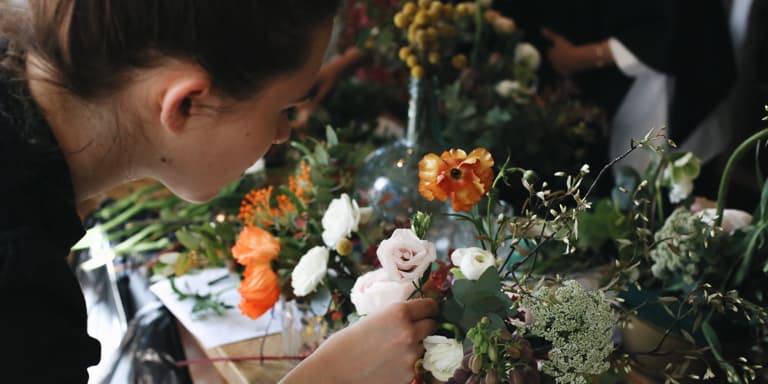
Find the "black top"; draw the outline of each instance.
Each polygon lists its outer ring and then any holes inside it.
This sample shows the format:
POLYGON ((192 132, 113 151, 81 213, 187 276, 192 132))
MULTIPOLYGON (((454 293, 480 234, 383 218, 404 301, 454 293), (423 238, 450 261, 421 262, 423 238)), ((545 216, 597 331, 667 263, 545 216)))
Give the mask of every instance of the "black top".
POLYGON ((85 233, 77 213, 69 170, 48 125, 31 99, 26 82, 2 65, 8 50, 8 41, 0 37, 0 309, 0 381, 12 383, 54 382, 59 383, 84 383, 88 381, 87 367, 99 363, 100 344, 87 334, 87 315, 84 299, 78 283, 66 261, 70 249, 85 233))

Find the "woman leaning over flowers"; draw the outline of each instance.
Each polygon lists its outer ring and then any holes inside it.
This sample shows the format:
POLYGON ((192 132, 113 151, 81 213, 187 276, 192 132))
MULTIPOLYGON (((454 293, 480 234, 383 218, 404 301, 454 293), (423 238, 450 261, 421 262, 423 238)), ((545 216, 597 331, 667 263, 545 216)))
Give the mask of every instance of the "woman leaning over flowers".
MULTIPOLYGON (((70 248, 84 233, 75 204, 135 178, 155 178, 185 200, 200 202, 213 198, 223 186, 237 178, 275 143, 287 141, 290 135, 288 113, 314 85, 339 0, 298 1, 216 0, 30 0, 25 10, 0 9, 0 241, 0 302, 5 310, 0 318, 0 351, 3 382, 87 382, 86 368, 100 361, 100 344, 87 335, 84 299, 65 259, 70 248)), ((415 360, 424 351, 419 341, 432 332, 436 303, 428 300, 414 300, 371 315, 329 340, 285 378, 284 382, 375 383, 409 382, 415 360)), ((270 283, 254 279, 253 284, 270 283)))

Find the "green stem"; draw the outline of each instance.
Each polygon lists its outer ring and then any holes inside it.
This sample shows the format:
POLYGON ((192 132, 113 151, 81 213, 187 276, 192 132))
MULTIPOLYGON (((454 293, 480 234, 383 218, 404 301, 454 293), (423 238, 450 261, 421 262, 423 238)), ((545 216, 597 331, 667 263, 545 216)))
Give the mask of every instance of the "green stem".
POLYGON ((665 222, 665 216, 663 204, 663 200, 661 186, 661 179, 657 173, 655 180, 655 187, 654 185, 656 199, 657 209, 659 221, 661 223, 665 222))
POLYGON ((768 127, 751 136, 739 145, 729 158, 724 170, 721 180, 718 193, 716 217, 715 222, 715 226, 719 227, 722 223, 723 213, 725 206, 732 171, 737 161, 749 150, 762 139, 768 138, 768 127))

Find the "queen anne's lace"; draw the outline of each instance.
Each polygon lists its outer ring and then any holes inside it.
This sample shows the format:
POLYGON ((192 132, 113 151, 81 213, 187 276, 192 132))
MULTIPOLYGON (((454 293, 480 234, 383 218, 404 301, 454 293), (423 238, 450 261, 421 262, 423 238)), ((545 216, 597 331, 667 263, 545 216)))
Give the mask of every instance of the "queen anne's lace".
POLYGON ((534 324, 528 331, 553 343, 548 359, 542 366, 543 372, 554 377, 557 383, 587 383, 585 376, 598 375, 608 370, 610 365, 607 359, 614 349, 612 338, 612 331, 617 319, 601 291, 585 291, 578 282, 571 280, 558 287, 542 287, 533 292, 531 297, 522 297, 521 306, 530 307, 534 318, 534 324))
POLYGON ((702 259, 706 253, 707 232, 712 228, 697 215, 684 208, 678 208, 671 214, 662 227, 654 236, 657 246, 650 252, 650 256, 654 263, 651 269, 654 276, 662 279, 674 276, 681 276, 686 284, 692 284, 700 272, 699 267, 702 259))

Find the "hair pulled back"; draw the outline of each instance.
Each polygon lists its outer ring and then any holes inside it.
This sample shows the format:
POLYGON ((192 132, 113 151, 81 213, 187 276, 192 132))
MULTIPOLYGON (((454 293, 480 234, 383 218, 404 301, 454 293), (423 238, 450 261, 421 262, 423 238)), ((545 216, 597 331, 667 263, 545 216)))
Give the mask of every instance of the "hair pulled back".
POLYGON ((128 81, 133 70, 153 67, 170 58, 198 63, 210 75, 213 90, 229 97, 240 97, 255 93, 271 77, 299 69, 308 58, 314 28, 334 15, 340 0, 29 0, 31 23, 31 43, 28 49, 42 58, 61 86, 83 99, 97 98, 117 91, 128 81))

